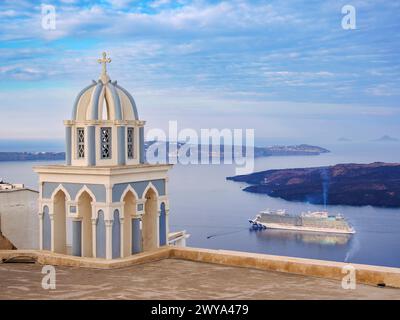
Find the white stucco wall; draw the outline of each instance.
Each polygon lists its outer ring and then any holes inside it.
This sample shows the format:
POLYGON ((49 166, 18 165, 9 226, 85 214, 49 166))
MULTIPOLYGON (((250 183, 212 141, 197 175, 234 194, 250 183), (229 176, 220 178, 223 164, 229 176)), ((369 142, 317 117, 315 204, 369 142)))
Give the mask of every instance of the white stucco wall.
POLYGON ((37 210, 38 192, 28 189, 13 189, 15 190, 0 191, 0 227, 3 234, 5 236, 19 249, 39 249, 39 224, 37 210))

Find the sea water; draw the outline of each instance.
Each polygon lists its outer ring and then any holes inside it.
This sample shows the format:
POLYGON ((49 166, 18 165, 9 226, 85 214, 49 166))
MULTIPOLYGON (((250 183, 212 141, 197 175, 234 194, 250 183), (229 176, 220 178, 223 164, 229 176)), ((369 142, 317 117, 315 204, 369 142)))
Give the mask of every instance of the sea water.
MULTIPOLYGON (((170 172, 169 186, 168 190, 170 201, 170 231, 186 230, 191 235, 187 242, 188 246, 218 249, 225 249, 290 256, 400 267, 400 209, 392 209, 371 207, 331 206, 312 205, 307 203, 291 202, 258 194, 247 193, 242 190, 246 184, 229 181, 225 177, 235 175, 235 165, 190 165, 186 166, 177 164, 170 172), (267 230, 255 231, 250 229, 248 218, 253 218, 260 210, 267 209, 286 209, 288 213, 298 214, 304 211, 327 210, 332 213, 342 213, 354 227, 357 233, 351 236, 276 230, 267 230)), ((255 171, 272 169, 305 167, 331 165, 342 163, 368 163, 377 161, 392 162, 400 162, 400 143, 369 142, 369 143, 340 143, 321 146, 329 149, 333 152, 316 156, 288 156, 257 158, 255 164, 255 171)), ((14 183, 23 183, 37 190, 37 177, 31 166, 57 162, 32 162, 0 162, 0 178, 14 183)))

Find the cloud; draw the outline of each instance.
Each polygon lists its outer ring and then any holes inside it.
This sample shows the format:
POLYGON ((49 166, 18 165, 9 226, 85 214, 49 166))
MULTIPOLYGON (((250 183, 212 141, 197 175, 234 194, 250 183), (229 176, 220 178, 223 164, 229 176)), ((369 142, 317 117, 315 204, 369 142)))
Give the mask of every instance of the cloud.
POLYGON ((398 96, 400 95, 400 91, 398 88, 394 88, 386 84, 380 84, 368 88, 365 90, 367 93, 367 94, 379 97, 385 97, 398 96))
POLYGON ((150 3, 150 6, 154 8, 158 8, 158 7, 170 4, 171 1, 169 0, 155 0, 150 3))
POLYGON ((128 0, 106 0, 114 7, 120 9, 120 8, 124 8, 131 4, 135 2, 136 1, 128 0))
MULTIPOLYGON (((171 2, 164 0, 149 2, 149 8, 164 8, 151 14, 138 10, 142 8, 140 3, 124 0, 108 0, 112 8, 106 8, 98 4, 79 7, 76 3, 74 7, 55 6, 57 17, 57 30, 41 30, 41 16, 37 6, 32 7, 31 10, 21 10, 28 16, 15 25, 5 24, 2 34, 3 40, 19 39, 29 37, 33 38, 54 39, 84 34, 86 36, 97 36, 100 32, 105 36, 112 36, 121 35, 128 37, 140 35, 157 35, 161 33, 185 31, 184 33, 202 34, 206 33, 223 34, 230 30, 253 30, 267 26, 273 26, 277 24, 285 24, 299 23, 294 13, 289 14, 277 12, 272 5, 259 3, 252 4, 241 1, 224 1, 216 3, 208 3, 201 1, 170 7, 171 2), (122 7, 129 9, 121 12, 122 7)), ((13 12, 16 10, 9 10, 6 12, 13 12)))
MULTIPOLYGON (((373 114, 388 118, 398 106, 398 90, 400 83, 399 51, 397 47, 400 7, 382 2, 355 3, 358 12, 357 31, 346 31, 341 28, 341 1, 333 3, 310 3, 299 0, 287 1, 236 0, 230 1, 183 0, 177 1, 129 1, 121 0, 99 1, 54 1, 57 15, 57 30, 42 30, 40 5, 35 1, 17 1, 3 1, 0 6, 2 16, 0 20, 0 57, 3 63, 0 72, 1 91, 8 93, 30 87, 40 93, 45 86, 59 89, 63 84, 74 93, 98 77, 100 70, 96 60, 103 50, 107 51, 113 60, 108 69, 111 77, 132 92, 146 107, 159 112, 174 110, 174 105, 180 105, 186 117, 191 117, 192 106, 195 110, 193 117, 213 114, 222 108, 226 112, 236 111, 245 119, 256 107, 260 109, 259 117, 287 118, 300 117, 328 119, 359 115, 366 116, 373 114), (293 103, 296 107, 284 107, 279 103, 293 103)), ((32 100, 35 105, 42 105, 40 100, 32 100)), ((64 99, 60 92, 55 101, 64 99)))
POLYGON ((52 76, 55 72, 46 72, 45 70, 35 67, 27 67, 19 65, 8 65, 0 68, 0 80, 6 81, 11 79, 21 81, 33 81, 45 79, 52 76))
POLYGON ((0 17, 3 18, 10 18, 18 16, 18 15, 17 11, 13 10, 5 10, 0 12, 0 17))
POLYGON ((69 4, 75 4, 80 0, 59 0, 62 2, 60 3, 69 4))

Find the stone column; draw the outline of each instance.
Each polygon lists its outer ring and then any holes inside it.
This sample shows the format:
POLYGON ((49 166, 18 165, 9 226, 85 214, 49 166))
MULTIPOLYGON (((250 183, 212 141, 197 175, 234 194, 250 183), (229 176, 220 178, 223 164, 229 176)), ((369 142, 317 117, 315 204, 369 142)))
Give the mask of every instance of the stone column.
POLYGON ((54 234, 55 229, 54 220, 54 215, 52 212, 51 214, 49 213, 50 220, 51 226, 51 236, 50 234, 51 240, 51 251, 54 252, 55 252, 55 238, 54 234))
POLYGON ((96 227, 97 219, 95 218, 93 218, 91 219, 92 223, 92 255, 93 257, 97 257, 96 250, 97 252, 96 243, 96 238, 97 240, 96 233, 96 227))
POLYGON ((160 212, 159 207, 158 205, 157 213, 157 217, 156 234, 156 240, 157 248, 161 247, 160 246, 160 222, 161 210, 160 212))
POLYGON ((113 220, 105 220, 106 234, 106 259, 112 259, 112 230, 113 220))
POLYGON ((72 255, 77 256, 82 256, 82 218, 74 218, 72 221, 72 255))
POLYGON ((169 245, 169 231, 170 233, 169 228, 169 208, 167 209, 166 207, 165 212, 165 216, 166 232, 166 244, 169 245))
POLYGON ((39 249, 42 250, 43 250, 43 212, 39 212, 38 214, 39 222, 39 249))
POLYGON ((124 221, 128 221, 128 219, 125 220, 125 218, 120 217, 120 251, 120 256, 121 258, 124 257, 125 247, 125 240, 124 242, 125 231, 124 233, 125 228, 124 221))
POLYGON ((141 220, 141 215, 134 215, 132 219, 132 254, 134 254, 142 252, 142 239, 141 220))

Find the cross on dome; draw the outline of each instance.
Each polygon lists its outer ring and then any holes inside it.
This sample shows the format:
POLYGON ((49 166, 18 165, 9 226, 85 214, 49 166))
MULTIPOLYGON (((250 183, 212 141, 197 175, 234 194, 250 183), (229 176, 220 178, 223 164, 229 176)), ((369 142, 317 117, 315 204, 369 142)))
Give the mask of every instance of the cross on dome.
POLYGON ((104 82, 102 83, 104 83, 108 82, 109 78, 107 74, 106 64, 109 63, 111 63, 112 59, 108 57, 107 59, 107 53, 105 52, 102 53, 102 58, 98 59, 98 63, 102 64, 102 71, 100 79, 104 82))

